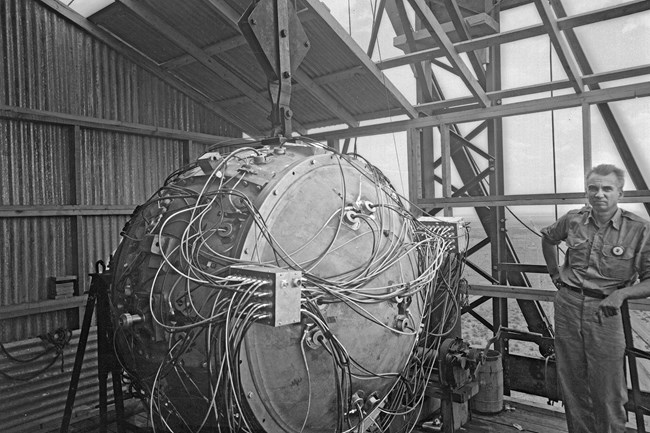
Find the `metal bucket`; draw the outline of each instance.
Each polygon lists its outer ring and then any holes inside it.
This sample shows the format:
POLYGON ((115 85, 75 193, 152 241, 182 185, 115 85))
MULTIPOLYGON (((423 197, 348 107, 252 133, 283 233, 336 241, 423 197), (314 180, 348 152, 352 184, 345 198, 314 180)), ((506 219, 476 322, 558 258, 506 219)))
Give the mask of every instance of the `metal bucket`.
POLYGON ((504 392, 503 385, 503 368, 501 355, 498 351, 492 350, 488 350, 486 357, 486 361, 479 367, 477 375, 479 383, 479 392, 472 398, 473 410, 480 413, 489 414, 495 414, 503 411, 503 396, 504 392))

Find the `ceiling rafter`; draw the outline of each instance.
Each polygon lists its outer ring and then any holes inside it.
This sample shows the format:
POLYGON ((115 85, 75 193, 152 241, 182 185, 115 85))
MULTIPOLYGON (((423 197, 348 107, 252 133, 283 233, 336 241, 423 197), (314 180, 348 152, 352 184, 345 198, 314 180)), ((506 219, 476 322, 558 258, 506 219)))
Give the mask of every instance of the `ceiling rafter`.
MULTIPOLYGON (((642 12, 650 9, 650 0, 636 0, 629 2, 568 17, 555 13, 558 17, 557 21, 558 29, 565 32, 569 29, 642 12)), ((453 44, 457 52, 465 52, 516 41, 546 34, 543 23, 513 30, 485 36, 453 44)), ((438 47, 436 47, 377 62, 377 66, 382 70, 433 58, 445 57, 445 53, 438 47)))
POLYGON ((294 72, 293 76, 296 81, 301 84, 300 88, 305 90, 313 96, 333 114, 351 127, 355 127, 359 125, 359 121, 344 107, 332 97, 303 71, 298 69, 294 72))
POLYGON ((584 92, 584 88, 578 67, 573 58, 571 49, 564 38, 559 29, 550 7, 546 0, 535 0, 535 5, 552 44, 568 78, 571 82, 576 93, 584 92))
MULTIPOLYGON (((344 107, 334 98, 321 87, 303 71, 298 68, 293 74, 293 78, 297 83, 301 84, 301 88, 310 93, 321 104, 337 117, 351 127, 355 127, 359 125, 359 121, 344 107)), ((239 32, 238 22, 239 18, 236 12, 222 0, 209 0, 210 5, 227 18, 227 22, 231 27, 239 32)))
MULTIPOLYGON (((472 39, 468 26, 462 15, 457 0, 444 0, 444 3, 450 16, 451 21, 455 28, 457 34, 460 40, 468 40, 472 39)), ((476 52, 474 51, 468 51, 467 54, 479 82, 483 88, 485 88, 486 82, 486 77, 484 68, 476 52)))
POLYGON ((435 17, 430 9, 426 5, 423 0, 408 0, 415 11, 416 15, 420 18, 425 26, 429 31, 454 67, 460 71, 460 77, 470 91, 477 99, 480 105, 486 107, 490 105, 490 101, 485 94, 485 90, 480 85, 476 78, 472 76, 470 70, 454 48, 454 45, 449 38, 439 22, 435 17))
MULTIPOLYGON (((217 42, 202 48, 206 53, 212 56, 242 46, 247 45, 247 40, 240 34, 217 42)), ((221 0, 208 0, 211 7, 228 23, 232 22, 236 23, 239 18, 239 14, 226 3, 221 0)), ((166 69, 175 69, 196 62, 196 59, 189 54, 185 54, 162 63, 160 66, 166 69)), ((297 11, 301 22, 304 23, 313 19, 313 15, 308 13, 308 9, 297 11)))
MULTIPOLYGON (((316 85, 321 86, 347 80, 352 79, 359 74, 362 74, 364 70, 361 66, 354 66, 354 67, 314 78, 311 79, 316 85)), ((220 105, 229 106, 245 103, 248 99, 244 96, 239 96, 219 101, 220 105)), ((296 84, 292 85, 292 91, 297 91, 303 88, 303 86, 300 82, 296 82, 296 84)), ((356 120, 365 120, 359 117, 358 116, 356 120)))
MULTIPOLYGON (((202 48, 205 53, 212 56, 243 46, 248 45, 245 39, 242 35, 238 35, 223 40, 202 48)), ((160 64, 161 68, 168 70, 175 69, 197 62, 196 60, 191 54, 184 54, 164 62, 160 64)))
POLYGON ((241 16, 241 15, 230 6, 223 0, 208 0, 209 3, 217 13, 218 13, 228 22, 238 22, 241 16))
POLYGON ((303 0, 303 2, 327 24, 338 36, 343 43, 355 54, 358 59, 384 86, 389 94, 394 97, 408 116, 414 118, 418 116, 418 112, 407 99, 382 72, 344 29, 330 13, 320 0, 303 0))
POLYGON ((160 70, 157 64, 109 33, 56 0, 39 0, 41 4, 51 9, 105 44, 118 53, 155 76, 167 84, 195 100, 220 117, 236 126, 251 136, 262 136, 261 132, 246 121, 234 115, 213 102, 197 89, 190 86, 173 75, 160 70))
MULTIPOLYGON (((167 39, 174 44, 191 55, 202 65, 227 82, 236 89, 244 94, 265 113, 269 113, 271 109, 271 104, 270 100, 261 96, 256 89, 252 87, 238 76, 232 72, 218 61, 203 51, 203 50, 141 3, 133 0, 119 0, 121 4, 128 8, 129 10, 162 34, 167 39)), ((295 130, 305 134, 306 130, 298 121, 294 120, 295 130)))

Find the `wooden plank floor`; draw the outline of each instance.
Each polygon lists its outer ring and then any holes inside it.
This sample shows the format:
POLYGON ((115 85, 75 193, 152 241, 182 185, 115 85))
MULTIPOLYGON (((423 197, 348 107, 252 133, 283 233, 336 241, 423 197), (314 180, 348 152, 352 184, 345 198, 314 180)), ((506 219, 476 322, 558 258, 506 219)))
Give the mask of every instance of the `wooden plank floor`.
MULTIPOLYGON (((483 415, 472 413, 470 421, 459 431, 466 433, 507 433, 511 432, 558 433, 567 433, 566 419, 563 408, 558 403, 554 406, 508 397, 504 397, 505 409, 501 413, 494 415, 483 415)), ((636 424, 632 413, 627 424, 626 433, 636 432, 636 424)), ((650 418, 646 417, 646 430, 650 432, 650 418)))
MULTIPOLYGON (((559 405, 551 406, 541 403, 533 402, 511 397, 504 397, 505 410, 498 414, 492 415, 485 415, 472 413, 470 421, 458 430, 459 433, 508 433, 512 432, 543 433, 567 433, 564 411, 559 405)), ((69 433, 100 433, 99 419, 95 417, 72 424, 69 433)), ((139 427, 141 433, 151 432, 146 414, 141 411, 130 416, 128 420, 131 424, 139 427)), ((626 433, 636 433, 636 426, 632 413, 630 419, 626 433)), ((417 428, 414 433, 433 433, 441 430, 433 428, 417 428)), ((107 429, 108 433, 117 433, 117 425, 113 422, 107 429)), ((650 433, 650 418, 646 416, 646 430, 650 433)), ((109 419, 114 420, 114 413, 109 411, 109 419)))

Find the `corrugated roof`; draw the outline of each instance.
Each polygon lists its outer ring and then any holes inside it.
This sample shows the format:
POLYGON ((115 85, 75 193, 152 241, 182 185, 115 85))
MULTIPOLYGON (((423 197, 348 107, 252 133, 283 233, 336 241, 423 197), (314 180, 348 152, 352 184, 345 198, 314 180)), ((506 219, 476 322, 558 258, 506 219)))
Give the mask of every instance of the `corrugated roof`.
MULTIPOLYGON (((92 15, 88 19, 119 38, 176 75, 193 87, 261 131, 268 131, 271 126, 269 119, 271 104, 267 91, 267 78, 249 46, 233 23, 250 4, 249 0, 214 1, 210 0, 189 0, 182 2, 170 0, 125 0, 113 4, 92 15), (188 56, 188 47, 199 50, 188 56)), ((309 0, 297 1, 298 16, 310 41, 310 48, 300 67, 303 79, 294 81, 291 102, 295 122, 305 127, 342 124, 361 119, 373 118, 374 113, 386 113, 403 114, 407 111, 414 112, 403 96, 393 88, 386 89, 385 84, 387 80, 331 16, 320 2, 309 0)))

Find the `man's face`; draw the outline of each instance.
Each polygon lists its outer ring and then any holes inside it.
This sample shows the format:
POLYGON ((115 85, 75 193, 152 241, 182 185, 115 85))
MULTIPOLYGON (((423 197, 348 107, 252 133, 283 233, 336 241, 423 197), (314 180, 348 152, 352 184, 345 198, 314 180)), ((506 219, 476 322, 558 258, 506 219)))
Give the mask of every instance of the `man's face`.
POLYGON ((590 204, 595 211, 601 213, 608 213, 614 211, 617 207, 618 202, 623 193, 618 183, 616 175, 613 172, 605 176, 593 173, 587 180, 587 196, 590 204))

